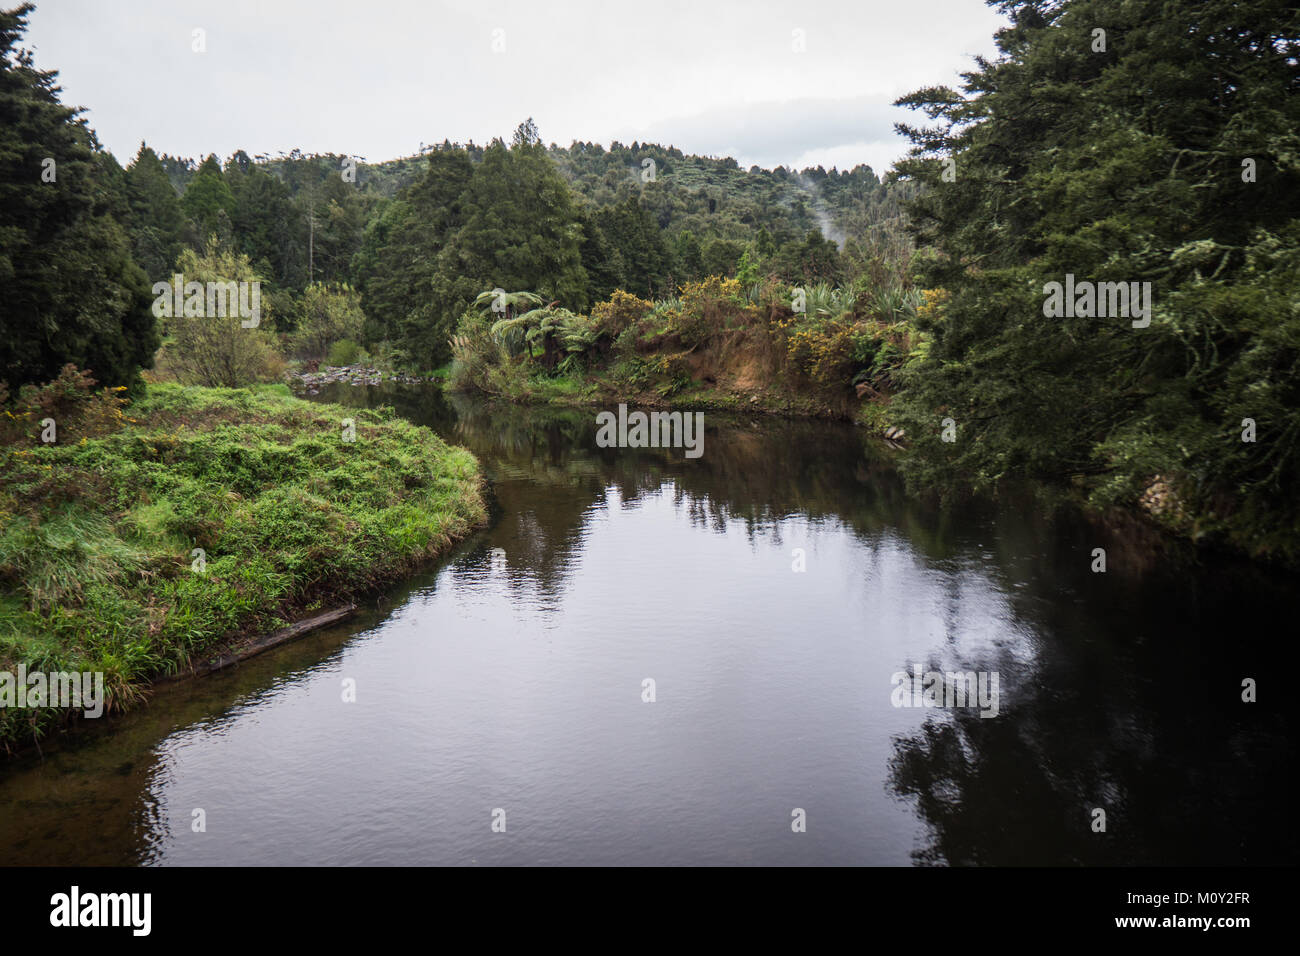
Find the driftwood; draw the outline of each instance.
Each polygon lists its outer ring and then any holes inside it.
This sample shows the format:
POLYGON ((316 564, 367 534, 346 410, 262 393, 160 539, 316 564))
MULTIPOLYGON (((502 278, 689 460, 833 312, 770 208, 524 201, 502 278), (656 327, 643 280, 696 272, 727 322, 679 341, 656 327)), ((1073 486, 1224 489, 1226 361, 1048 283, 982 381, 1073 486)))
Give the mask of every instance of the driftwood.
POLYGON ((302 636, 312 631, 344 619, 357 610, 355 602, 302 620, 289 626, 262 636, 218 656, 196 664, 190 669, 174 676, 171 680, 179 680, 206 675, 223 669, 302 636))

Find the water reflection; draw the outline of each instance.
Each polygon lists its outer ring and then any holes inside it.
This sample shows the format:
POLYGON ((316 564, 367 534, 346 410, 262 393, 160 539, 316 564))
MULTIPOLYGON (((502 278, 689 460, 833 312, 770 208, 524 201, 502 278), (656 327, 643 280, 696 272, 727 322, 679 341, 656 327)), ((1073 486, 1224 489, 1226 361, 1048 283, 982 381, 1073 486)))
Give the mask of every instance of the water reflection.
POLYGON ((250 662, 233 673, 160 693, 152 706, 37 763, 0 770, 0 862, 331 863, 1290 863, 1296 844, 1281 816, 1291 718, 1276 703, 1241 704, 1238 683, 1274 656, 1269 622, 1289 606, 1292 581, 1234 565, 1187 566, 1129 528, 1105 529, 1027 495, 945 509, 905 493, 886 451, 849 426, 706 416, 705 456, 687 460, 680 450, 597 448, 593 410, 556 411, 489 405, 421 388, 338 388, 319 397, 355 405, 386 404, 476 452, 491 478, 494 523, 429 573, 377 598, 356 620, 250 662), (999 673, 1001 714, 893 707, 890 676, 913 669, 999 673), (1089 572, 1091 548, 1107 547, 1109 572, 1089 572), (509 838, 490 832, 490 812, 507 809, 509 838), (357 704, 339 702, 342 678, 357 680, 357 704), (1090 830, 1092 808, 1107 809, 1107 832, 1090 830), (209 832, 193 833, 191 812, 205 808, 209 832), (807 833, 790 830, 794 807, 807 811, 807 833), (644 679, 655 680, 655 703, 642 701, 644 679))

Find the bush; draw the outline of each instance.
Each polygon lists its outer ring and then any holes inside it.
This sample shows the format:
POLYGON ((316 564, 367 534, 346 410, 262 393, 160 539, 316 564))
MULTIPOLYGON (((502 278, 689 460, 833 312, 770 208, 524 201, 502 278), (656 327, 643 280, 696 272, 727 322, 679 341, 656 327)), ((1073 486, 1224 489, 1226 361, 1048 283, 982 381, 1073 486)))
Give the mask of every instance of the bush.
MULTIPOLYGON (((361 338, 365 321, 360 302, 360 294, 346 285, 332 286, 316 283, 307 287, 297 307, 298 316, 297 327, 292 340, 297 353, 306 358, 321 358, 329 354, 332 346, 346 340, 356 342, 361 338)), ((336 363, 330 358, 330 364, 351 364, 350 362, 336 363)))
POLYGON ((501 361, 501 349, 491 332, 492 321, 485 314, 470 308, 462 314, 450 343, 453 359, 447 385, 454 390, 476 390, 490 392, 489 370, 501 361))
POLYGON ((271 333, 257 329, 243 328, 238 316, 221 318, 184 318, 174 321, 173 334, 160 350, 156 366, 161 379, 169 373, 181 384, 211 387, 238 387, 258 383, 279 381, 286 364, 271 333))
POLYGON ((684 345, 693 346, 703 342, 709 335, 723 327, 723 317, 726 305, 743 306, 744 301, 740 284, 736 279, 711 276, 696 282, 687 283, 681 289, 681 310, 669 314, 668 332, 677 336, 684 345))
MULTIPOLYGON (((236 387, 254 383, 278 380, 283 375, 284 363, 273 334, 269 331, 267 302, 262 301, 258 327, 244 327, 241 315, 211 316, 173 316, 167 319, 169 337, 159 355, 159 371, 169 371, 183 384, 236 387)), ((184 250, 178 262, 178 269, 189 282, 262 282, 246 255, 233 252, 212 241, 201 255, 190 249, 184 250)))
POLYGON ((125 387, 106 388, 94 392, 95 381, 89 371, 80 371, 68 363, 57 378, 42 386, 30 385, 24 386, 12 403, 7 403, 8 389, 6 383, 0 383, 0 408, 4 409, 0 422, 0 438, 7 444, 40 443, 47 419, 53 419, 55 443, 66 444, 84 438, 110 434, 122 426, 125 387))
POLYGON ((788 356, 792 364, 820 386, 846 385, 853 368, 855 353, 861 354, 858 325, 840 318, 836 318, 820 323, 810 323, 794 329, 790 334, 787 344, 788 356))
POLYGON ((612 339, 617 338, 623 331, 639 322, 653 307, 653 303, 621 290, 616 290, 607 302, 598 303, 592 310, 591 316, 598 328, 612 339))
POLYGON ((358 343, 350 339, 342 339, 330 346, 326 363, 331 366, 346 366, 358 363, 363 351, 358 343))

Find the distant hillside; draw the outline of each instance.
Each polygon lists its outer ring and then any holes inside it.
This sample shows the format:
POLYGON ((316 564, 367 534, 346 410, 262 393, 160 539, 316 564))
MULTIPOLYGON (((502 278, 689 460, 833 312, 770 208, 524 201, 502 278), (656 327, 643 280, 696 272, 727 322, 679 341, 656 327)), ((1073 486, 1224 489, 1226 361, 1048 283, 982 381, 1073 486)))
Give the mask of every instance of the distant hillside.
MULTIPOLYGON (((915 185, 909 182, 886 183, 866 164, 849 170, 740 168, 735 159, 686 154, 671 145, 613 143, 607 148, 598 143, 575 142, 566 148, 552 144, 546 151, 566 179, 587 203, 597 208, 617 206, 633 196, 654 216, 660 229, 671 235, 687 231, 699 236, 747 242, 765 228, 776 245, 802 237, 815 228, 842 248, 849 237, 860 239, 883 233, 904 244, 902 203, 915 196, 915 185)), ((357 187, 369 195, 392 200, 418 180, 428 164, 424 153, 381 162, 357 164, 357 187)), ((318 175, 339 172, 347 157, 337 154, 304 154, 296 150, 273 157, 259 155, 248 158, 286 183, 291 199, 308 180, 303 167, 316 167, 318 175)), ((163 154, 160 158, 177 193, 183 193, 199 164, 195 160, 163 154)), ((462 147, 474 163, 482 159, 483 147, 471 143, 462 147)))

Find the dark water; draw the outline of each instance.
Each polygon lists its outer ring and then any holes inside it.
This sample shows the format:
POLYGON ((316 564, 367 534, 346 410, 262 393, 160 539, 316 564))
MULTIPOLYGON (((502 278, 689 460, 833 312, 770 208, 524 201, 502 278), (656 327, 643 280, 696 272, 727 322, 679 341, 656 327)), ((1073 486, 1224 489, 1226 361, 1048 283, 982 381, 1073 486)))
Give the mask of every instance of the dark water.
POLYGON ((708 414, 703 457, 685 460, 680 450, 597 449, 593 415, 447 402, 429 389, 345 389, 320 396, 356 405, 386 402, 477 453, 494 483, 494 523, 435 568, 371 604, 355 619, 211 678, 159 691, 150 706, 46 755, 0 769, 0 863, 319 864, 914 864, 1295 863, 1297 842, 1288 818, 1295 581, 1232 563, 1189 565, 1132 531, 1107 531, 1024 499, 941 508, 905 494, 884 449, 851 428, 822 423, 728 421, 708 414), (998 673, 998 716, 983 718, 976 709, 894 707, 892 674, 921 670, 998 673), (1241 681, 1258 680, 1260 703, 1242 703, 1241 681), (1091 572, 1093 547, 1107 548, 1107 573, 1091 572), (1106 810, 1106 832, 1092 831, 1094 807, 1106 810), (343 680, 355 680, 356 702, 342 701, 343 680), (191 829, 196 807, 206 814, 206 833, 191 829), (505 833, 492 831, 496 809, 505 811, 505 833), (804 812, 806 832, 793 832, 796 807, 804 812), (643 680, 654 682, 654 702, 643 701, 643 680), (791 570, 802 548, 806 571, 791 570))

